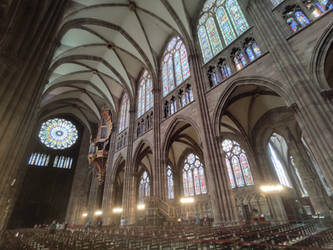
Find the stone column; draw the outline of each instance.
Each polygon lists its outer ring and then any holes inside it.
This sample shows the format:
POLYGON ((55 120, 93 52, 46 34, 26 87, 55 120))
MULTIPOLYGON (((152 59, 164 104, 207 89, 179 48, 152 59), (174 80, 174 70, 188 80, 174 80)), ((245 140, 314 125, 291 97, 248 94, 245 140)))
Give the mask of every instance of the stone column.
POLYGON ((214 224, 219 225, 223 224, 226 225, 232 225, 239 222, 236 206, 226 168, 221 152, 219 143, 217 137, 214 133, 213 125, 209 115, 208 103, 205 94, 205 88, 204 73, 202 70, 199 56, 193 48, 189 52, 189 59, 191 74, 193 85, 193 92, 195 101, 197 106, 200 110, 200 115, 198 122, 201 128, 201 132, 200 134, 203 145, 202 147, 205 161, 207 179, 207 183, 209 183, 209 190, 214 218, 214 224))
POLYGON ((88 206, 88 218, 92 221, 94 218, 94 213, 98 208, 98 194, 99 182, 97 178, 98 174, 97 170, 94 168, 91 169, 92 173, 92 178, 90 187, 89 191, 88 206))
POLYGON ((89 177, 90 168, 89 170, 88 154, 90 142, 89 138, 90 138, 89 132, 85 127, 83 134, 81 142, 80 150, 77 162, 75 169, 71 191, 70 197, 67 209, 66 218, 67 223, 72 224, 82 224, 85 222, 82 218, 82 213, 87 211, 87 205, 89 190, 89 186, 90 182, 89 177))
POLYGON ((286 39, 280 22, 277 22, 272 14, 271 6, 266 1, 256 0, 250 2, 248 10, 252 17, 256 27, 277 66, 277 68, 284 77, 283 86, 290 96, 290 100, 294 100, 295 115, 299 125, 304 130, 311 140, 310 146, 315 155, 321 169, 325 176, 330 187, 333 188, 333 156, 333 132, 331 124, 333 117, 332 109, 329 105, 323 98, 313 82, 306 69, 297 57, 286 39))
POLYGON ((1 192, 0 203, 0 235, 6 227, 9 216, 12 211, 19 187, 22 182, 23 164, 27 160, 28 149, 27 145, 30 138, 36 121, 37 109, 46 78, 47 69, 53 54, 55 47, 55 43, 52 43, 67 0, 54 1, 50 0, 41 1, 35 0, 27 1, 12 1, 2 2, 0 8, 3 15, 2 18, 0 48, 0 145, 0 170, 1 174, 0 181, 0 188, 1 192))
POLYGON ((102 207, 103 215, 103 225, 108 225, 111 223, 112 213, 112 202, 114 197, 112 197, 113 193, 113 187, 114 189, 113 182, 115 180, 111 179, 114 177, 116 169, 114 168, 118 166, 116 166, 112 165, 114 160, 114 155, 116 147, 117 139, 117 134, 118 128, 117 126, 113 126, 113 131, 111 135, 110 144, 110 148, 107 161, 106 164, 106 171, 104 188, 103 199, 102 207))
POLYGON ((136 198, 135 193, 136 187, 134 181, 134 174, 133 172, 134 168, 132 160, 132 155, 134 135, 135 121, 135 117, 136 113, 134 108, 132 106, 134 106, 132 103, 131 106, 129 117, 128 139, 127 151, 125 167, 124 179, 123 200, 122 198, 123 208, 123 215, 125 219, 127 224, 135 224, 136 198))

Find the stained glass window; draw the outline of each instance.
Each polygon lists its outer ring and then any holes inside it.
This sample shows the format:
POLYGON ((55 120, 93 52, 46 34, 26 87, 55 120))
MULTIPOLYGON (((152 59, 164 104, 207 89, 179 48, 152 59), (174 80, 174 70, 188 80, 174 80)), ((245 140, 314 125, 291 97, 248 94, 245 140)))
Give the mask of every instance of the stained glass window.
POLYGON ((221 75, 223 79, 223 80, 231 76, 231 72, 230 68, 225 61, 221 61, 223 62, 219 63, 219 67, 221 75))
POLYGON ((153 105, 152 85, 151 78, 148 72, 146 71, 145 71, 141 79, 139 88, 138 93, 138 106, 137 117, 139 117, 142 115, 152 107, 153 105))
POLYGON ((167 170, 167 174, 168 190, 168 198, 170 199, 174 199, 174 188, 173 175, 172 171, 171 166, 168 165, 167 170))
POLYGON ((237 1, 238 0, 227 0, 226 3, 226 8, 228 12, 231 17, 232 23, 234 24, 237 34, 240 35, 249 28, 248 24, 243 14, 237 1))
POLYGON ((29 156, 28 165, 31 166, 48 166, 50 158, 50 155, 37 153, 32 153, 30 157, 29 156))
POLYGON ((214 56, 218 54, 222 49, 223 48, 222 45, 215 23, 213 17, 209 17, 206 23, 206 27, 210 43, 214 56))
POLYGON ((255 41, 253 40, 255 39, 250 39, 245 45, 245 51, 250 61, 251 62, 255 60, 258 57, 262 55, 262 53, 259 47, 255 41))
POLYGON ((128 127, 129 117, 129 101, 127 93, 125 93, 122 98, 121 107, 120 119, 119 132, 123 131, 124 129, 128 127))
POLYGON ((219 7, 216 13, 217 18, 220 28, 220 29, 222 32, 223 37, 226 44, 227 45, 229 44, 236 39, 236 36, 230 21, 224 8, 225 7, 219 7))
POLYGON ((298 24, 293 17, 289 17, 286 21, 293 33, 294 31, 294 33, 299 29, 299 25, 298 24))
POLYGON ((272 162, 280 183, 285 186, 290 187, 292 187, 286 172, 282 163, 273 147, 271 143, 269 143, 269 150, 271 157, 272 162))
POLYGON ((208 39, 207 33, 206 32, 206 28, 203 26, 202 26, 198 29, 198 33, 201 49, 204 61, 205 62, 209 61, 213 56, 208 39))
POLYGON ((78 132, 74 124, 67 120, 58 118, 54 118, 46 121, 47 122, 42 123, 39 135, 40 140, 46 147, 54 149, 65 149, 70 147, 77 141, 78 137, 78 132))
POLYGON ((139 184, 139 189, 138 200, 139 202, 143 202, 145 198, 150 196, 150 183, 149 176, 147 172, 148 171, 144 171, 141 176, 139 184))
POLYGON ((233 42, 236 38, 246 31, 249 27, 249 26, 239 5, 237 0, 219 0, 217 1, 207 0, 204 5, 201 14, 197 27, 199 40, 203 57, 204 63, 208 62, 212 57, 216 55, 222 50, 224 45, 228 45, 233 42), (217 30, 217 24, 221 32, 222 36, 221 38, 217 30))
POLYGON ((268 143, 268 148, 269 154, 279 181, 282 185, 286 186, 291 188, 292 186, 289 177, 287 173, 286 167, 284 162, 289 162, 289 159, 285 156, 288 149, 287 143, 283 137, 275 133, 270 137, 270 139, 268 143))
POLYGON ((245 57, 241 50, 239 50, 235 52, 233 59, 236 69, 239 70, 243 68, 245 65, 246 67, 247 62, 245 57))
POLYGON ((73 161, 73 158, 72 157, 62 156, 57 156, 54 158, 53 165, 51 165, 55 168, 71 169, 73 161))
POLYGON ((184 164, 183 173, 183 183, 184 195, 185 197, 190 196, 198 195, 207 193, 204 170, 203 165, 197 155, 190 153, 185 160, 184 164))
POLYGON ((286 22, 289 26, 293 33, 294 32, 295 33, 297 31, 301 28, 307 26, 310 22, 308 18, 305 15, 299 8, 297 5, 296 7, 290 8, 292 7, 287 7, 285 11, 284 17, 286 22))
POLYGON ((295 11, 295 14, 296 18, 300 25, 304 27, 310 23, 308 19, 304 14, 302 11, 298 10, 299 11, 295 11))
POLYGON ((226 155, 225 159, 229 178, 232 188, 253 185, 254 183, 249 163, 245 152, 240 146, 237 142, 229 139, 225 139, 222 143, 222 148, 226 155))
POLYGON ((165 52, 164 52, 162 68, 163 95, 164 96, 166 95, 190 76, 190 73, 188 61, 187 54, 185 46, 179 36, 177 36, 170 41, 165 52))

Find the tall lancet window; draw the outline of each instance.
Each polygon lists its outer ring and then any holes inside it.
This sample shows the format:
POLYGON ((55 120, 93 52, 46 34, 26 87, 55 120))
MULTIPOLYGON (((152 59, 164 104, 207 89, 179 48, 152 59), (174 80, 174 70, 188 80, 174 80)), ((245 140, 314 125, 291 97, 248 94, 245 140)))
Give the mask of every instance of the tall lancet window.
POLYGON ((170 165, 168 165, 167 170, 167 175, 168 191, 168 199, 174 199, 174 183, 172 169, 170 165))
POLYGON ((144 171, 141 176, 139 184, 139 188, 138 199, 139 202, 143 202, 145 198, 150 196, 150 181, 149 176, 147 172, 148 171, 144 171))
POLYGON ((200 160, 198 156, 192 153, 186 157, 184 164, 184 167, 182 172, 183 176, 183 183, 184 195, 185 197, 203 194, 207 194, 207 189, 206 185, 204 169, 203 165, 200 160))
POLYGON ((239 5, 237 0, 207 0, 201 12, 200 18, 198 22, 197 31, 198 37, 200 44, 204 62, 205 63, 207 62, 221 51, 225 47, 231 43, 239 36, 247 30, 249 26, 241 9, 239 5))
POLYGON ((190 72, 187 53, 185 46, 179 36, 177 36, 170 41, 163 55, 162 72, 163 92, 163 96, 167 95, 171 91, 185 80, 190 76, 190 72))
POLYGON ((225 159, 228 173, 230 182, 232 188, 248 186, 254 184, 254 183, 249 163, 247 158, 246 153, 240 146, 238 142, 229 139, 225 139, 222 143, 222 148, 226 155, 225 159))
POLYGON ((142 77, 141 76, 140 85, 138 91, 138 104, 137 102, 138 108, 137 113, 137 117, 139 117, 149 110, 153 105, 152 85, 152 81, 148 71, 145 71, 142 77))
POLYGON ((119 131, 120 132, 127 128, 128 127, 129 119, 129 101, 127 93, 126 92, 123 96, 121 104, 120 118, 119 131))
POLYGON ((284 138, 281 136, 275 133, 273 133, 268 143, 268 149, 271 161, 273 165, 280 184, 284 185, 284 186, 292 188, 292 185, 289 177, 287 173, 286 165, 289 160, 287 156, 288 148, 287 144, 284 138))

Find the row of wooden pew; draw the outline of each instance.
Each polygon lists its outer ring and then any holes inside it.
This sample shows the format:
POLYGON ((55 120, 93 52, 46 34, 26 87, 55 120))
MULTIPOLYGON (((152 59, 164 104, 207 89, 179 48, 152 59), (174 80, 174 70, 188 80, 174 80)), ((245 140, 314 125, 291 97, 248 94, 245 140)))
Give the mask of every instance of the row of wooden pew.
POLYGON ((6 232, 5 237, 6 243, 2 249, 46 249, 50 250, 61 249, 71 250, 84 249, 96 249, 100 250, 113 249, 173 249, 264 249, 310 249, 323 248, 329 243, 333 242, 333 227, 327 227, 323 230, 315 220, 303 223, 288 223, 277 225, 271 225, 267 224, 254 226, 250 225, 233 227, 182 226, 168 227, 141 227, 135 226, 119 228, 115 227, 104 227, 100 229, 94 229, 87 232, 79 228, 65 231, 60 231, 51 235, 47 229, 29 229, 11 230, 6 232))

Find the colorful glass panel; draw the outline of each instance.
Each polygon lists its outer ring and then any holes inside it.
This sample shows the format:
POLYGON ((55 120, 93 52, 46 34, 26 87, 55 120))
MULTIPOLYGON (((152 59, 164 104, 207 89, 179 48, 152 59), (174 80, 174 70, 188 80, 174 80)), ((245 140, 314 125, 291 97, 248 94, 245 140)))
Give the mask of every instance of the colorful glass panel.
POLYGON ((175 69, 176 81, 176 85, 179 85, 182 81, 183 80, 182 76, 181 61, 180 52, 177 50, 174 55, 175 69))
POLYGON ((333 8, 333 4, 332 4, 331 0, 318 0, 318 2, 321 6, 324 12, 325 11, 326 11, 333 8))
POLYGON ((222 49, 223 48, 222 45, 220 38, 218 34, 214 20, 211 16, 207 21, 206 23, 206 27, 209 37, 210 44, 214 55, 217 55, 222 49))
POLYGON ((170 57, 168 61, 168 65, 167 69, 168 73, 168 90, 169 92, 174 89, 174 81, 173 64, 172 57, 170 57))
POLYGON ((251 62, 255 60, 255 56, 251 48, 249 47, 246 48, 246 53, 248 57, 251 62))
POLYGON ((250 167, 246 156, 243 152, 240 156, 240 160, 243 173, 246 184, 247 185, 252 185, 254 184, 253 181, 251 172, 250 167))
POLYGON ((207 190, 205 180, 205 176, 203 167, 202 166, 199 168, 199 172, 200 184, 201 192, 202 194, 206 194, 207 192, 207 190))
POLYGON ((242 66, 246 66, 247 62, 245 57, 243 53, 241 52, 239 52, 239 57, 242 64, 242 66))
POLYGON ((230 182, 232 188, 233 188, 237 187, 235 185, 234 176, 233 178, 233 173, 230 163, 229 159, 226 159, 226 162, 228 174, 230 182))
POLYGON ((54 149, 65 149, 70 147, 77 141, 78 137, 78 132, 75 125, 69 121, 64 119, 57 118, 53 119, 45 121, 47 122, 42 123, 39 135, 40 140, 46 147, 54 149))
POLYGON ((207 0, 204 5, 203 10, 203 11, 207 11, 208 10, 212 7, 216 0, 207 0))
POLYGON ((255 42, 252 43, 252 48, 257 58, 258 57, 262 55, 262 53, 257 43, 255 42))
POLYGON ((286 20, 286 21, 292 31, 292 32, 296 33, 299 28, 299 25, 298 24, 295 20, 294 18, 290 17, 286 20))
POLYGON ((239 187, 243 187, 244 185, 244 181, 240 166, 239 161, 239 159, 235 156, 233 157, 232 158, 232 165, 236 181, 237 186, 239 187))
POLYGON ((229 152, 232 148, 233 144, 231 140, 227 139, 225 139, 222 143, 222 147, 225 152, 229 152))
POLYGON ((119 132, 123 131, 128 125, 129 111, 128 107, 129 105, 129 101, 127 93, 125 93, 122 98, 121 108, 120 121, 119 132))
POLYGON ((184 80, 188 78, 190 75, 190 70, 188 62, 187 52, 184 44, 183 43, 180 49, 181 53, 181 58, 183 74, 183 78, 184 80))
POLYGON ((184 163, 183 174, 183 179, 184 195, 187 196, 191 196, 196 195, 203 194, 207 193, 204 171, 202 164, 197 156, 193 154, 189 154, 186 159, 184 163))
POLYGON ((237 1, 238 0, 227 0, 225 5, 234 26, 238 35, 239 36, 249 28, 249 26, 243 14, 237 1))
POLYGON ((198 31, 198 33, 201 49, 204 61, 205 62, 209 61, 213 56, 208 39, 207 33, 206 32, 206 28, 203 26, 201 26, 198 31))
POLYGON ((216 13, 217 18, 220 28, 222 32, 223 37, 226 44, 227 45, 229 44, 236 39, 236 36, 233 29, 229 19, 225 10, 223 7, 219 7, 216 13))
POLYGON ((163 89, 163 96, 164 96, 169 92, 168 87, 168 77, 167 64, 165 63, 163 63, 162 69, 162 73, 163 89))
POLYGON ((295 16, 299 24, 304 27, 310 23, 308 19, 304 14, 303 12, 298 10, 299 11, 295 11, 295 16))
POLYGON ((192 171, 188 171, 187 173, 188 179, 188 186, 189 196, 193 196, 194 194, 194 187, 193 182, 192 171))

